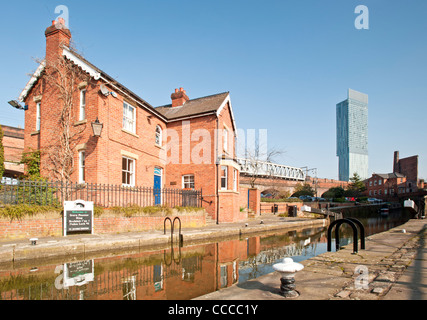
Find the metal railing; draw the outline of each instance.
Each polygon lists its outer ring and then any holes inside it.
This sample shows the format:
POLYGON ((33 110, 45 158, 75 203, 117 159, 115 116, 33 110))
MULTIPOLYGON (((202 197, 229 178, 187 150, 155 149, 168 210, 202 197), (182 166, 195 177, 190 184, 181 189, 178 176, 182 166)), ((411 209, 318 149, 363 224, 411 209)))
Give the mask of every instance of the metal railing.
POLYGON ((237 158, 237 162, 239 163, 241 169, 241 173, 244 174, 254 176, 270 177, 301 181, 305 181, 306 176, 302 168, 293 167, 264 161, 247 159, 241 158, 237 158))
POLYGON ((115 207, 138 206, 142 207, 155 206, 180 207, 202 207, 202 192, 198 190, 191 190, 145 187, 141 186, 129 187, 118 185, 87 183, 83 184, 59 181, 45 181, 41 180, 35 181, 23 180, 19 180, 13 184, 0 184, 0 204, 18 204, 63 206, 64 201, 72 201, 76 200, 93 201, 95 206, 106 207, 115 207))

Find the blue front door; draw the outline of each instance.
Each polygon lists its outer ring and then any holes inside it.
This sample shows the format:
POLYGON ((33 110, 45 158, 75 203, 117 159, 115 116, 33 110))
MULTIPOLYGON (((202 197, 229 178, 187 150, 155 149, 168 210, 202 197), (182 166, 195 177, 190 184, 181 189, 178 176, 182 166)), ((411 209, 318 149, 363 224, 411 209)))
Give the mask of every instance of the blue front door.
POLYGON ((154 195, 155 205, 161 205, 161 186, 162 174, 162 170, 157 168, 155 168, 154 177, 154 195))

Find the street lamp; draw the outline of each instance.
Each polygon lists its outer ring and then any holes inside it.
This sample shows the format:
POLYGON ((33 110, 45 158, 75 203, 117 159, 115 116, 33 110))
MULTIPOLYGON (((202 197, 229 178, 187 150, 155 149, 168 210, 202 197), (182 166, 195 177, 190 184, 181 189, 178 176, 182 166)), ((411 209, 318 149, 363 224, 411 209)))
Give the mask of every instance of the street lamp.
POLYGON ((28 108, 28 106, 22 106, 19 102, 15 100, 12 100, 8 102, 11 106, 17 109, 22 110, 27 110, 28 108))
POLYGON ((91 123, 94 136, 95 137, 101 137, 101 133, 103 128, 103 124, 99 122, 98 118, 95 120, 96 121, 91 123))

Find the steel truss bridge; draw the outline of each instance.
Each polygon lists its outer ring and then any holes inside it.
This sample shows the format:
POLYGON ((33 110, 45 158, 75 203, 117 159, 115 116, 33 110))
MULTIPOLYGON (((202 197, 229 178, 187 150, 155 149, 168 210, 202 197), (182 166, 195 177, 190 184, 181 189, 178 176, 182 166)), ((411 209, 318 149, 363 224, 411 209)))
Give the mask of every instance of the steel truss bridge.
POLYGON ((246 159, 242 158, 237 158, 237 162, 239 163, 241 169, 241 173, 246 175, 255 176, 286 179, 290 180, 305 181, 306 175, 302 168, 292 167, 263 161, 246 159))

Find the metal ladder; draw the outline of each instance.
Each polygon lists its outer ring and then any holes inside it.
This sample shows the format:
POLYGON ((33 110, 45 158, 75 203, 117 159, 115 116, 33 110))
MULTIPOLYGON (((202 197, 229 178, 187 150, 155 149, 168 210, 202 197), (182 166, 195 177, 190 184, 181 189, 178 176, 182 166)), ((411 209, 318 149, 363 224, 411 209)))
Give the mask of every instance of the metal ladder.
POLYGON ((340 250, 340 244, 339 229, 341 225, 345 223, 351 226, 353 233, 353 254, 358 253, 358 229, 356 225, 359 227, 361 242, 361 249, 365 251, 365 230, 363 224, 358 220, 354 218, 346 218, 333 221, 328 228, 327 241, 327 252, 331 252, 332 231, 335 226, 335 233, 336 251, 340 250))
POLYGON ((178 221, 179 223, 179 246, 182 247, 183 245, 183 236, 181 232, 181 221, 179 217, 175 217, 173 221, 173 223, 171 219, 172 218, 166 217, 164 221, 164 234, 166 234, 166 221, 169 221, 171 226, 171 242, 173 245, 174 239, 174 231, 175 221, 178 221))

